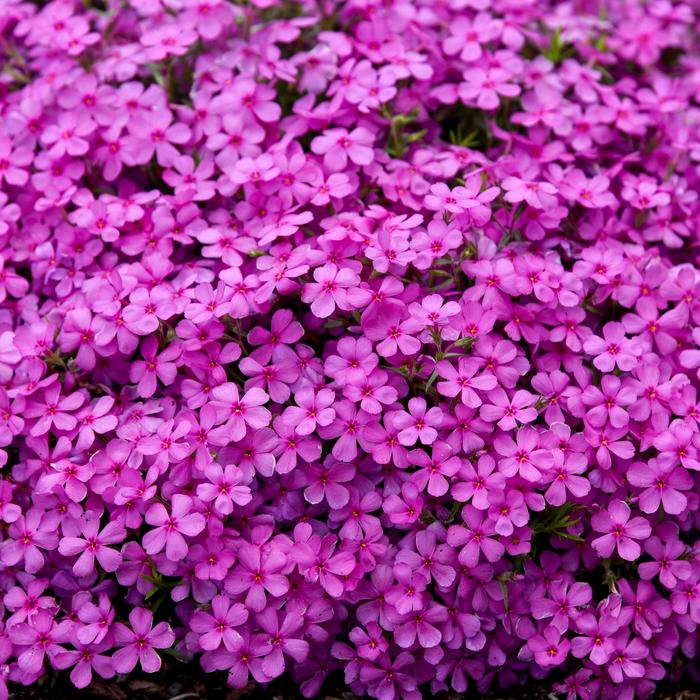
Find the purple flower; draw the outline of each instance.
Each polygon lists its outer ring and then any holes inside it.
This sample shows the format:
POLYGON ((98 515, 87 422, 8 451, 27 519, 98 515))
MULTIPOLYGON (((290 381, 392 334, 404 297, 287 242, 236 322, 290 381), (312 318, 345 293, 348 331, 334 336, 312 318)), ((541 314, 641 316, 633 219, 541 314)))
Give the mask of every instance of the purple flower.
POLYGON ((162 649, 169 648, 175 640, 175 636, 168 624, 164 622, 160 622, 153 626, 153 614, 148 610, 136 607, 129 613, 129 626, 119 622, 114 624, 114 641, 120 647, 112 656, 112 662, 116 673, 127 673, 134 669, 138 662, 146 673, 153 673, 159 670, 161 666, 161 659, 154 649, 162 649))
POLYGON ((257 621, 262 629, 266 646, 262 666, 263 672, 270 680, 282 674, 285 667, 285 656, 289 656, 298 663, 304 661, 309 653, 309 643, 295 635, 299 633, 303 624, 303 620, 300 615, 288 613, 280 624, 278 613, 270 607, 257 615, 257 621))
POLYGON ((148 524, 156 527, 145 534, 143 538, 144 548, 148 554, 156 554, 165 549, 167 558, 173 562, 182 559, 186 556, 188 547, 184 536, 194 536, 203 530, 205 526, 204 517, 199 513, 192 511, 193 502, 191 498, 182 494, 173 494, 172 499, 171 512, 169 513, 165 506, 159 503, 153 504, 146 512, 145 519, 148 524))
POLYGON ((527 643, 529 648, 532 652, 537 663, 544 667, 561 665, 566 659, 570 649, 570 645, 569 641, 565 639, 561 639, 561 632, 553 625, 549 625, 543 629, 542 634, 537 634, 530 638, 527 643))
POLYGON ((624 560, 633 561, 640 557, 641 551, 640 546, 636 540, 645 540, 651 533, 651 528, 647 520, 642 517, 631 517, 631 511, 628 505, 622 501, 612 501, 606 510, 601 510, 593 514, 591 522, 594 531, 606 534, 594 539, 591 544, 600 557, 609 558, 615 550, 624 560))
POLYGON ((199 635, 199 643, 202 649, 210 651, 219 648, 222 643, 228 651, 236 651, 242 639, 236 628, 247 621, 249 614, 245 607, 240 603, 231 604, 229 598, 225 595, 218 595, 211 600, 211 613, 200 610, 196 611, 190 621, 190 628, 199 635))
POLYGON ((95 571, 95 559, 105 571, 110 572, 116 571, 122 560, 121 554, 107 545, 122 543, 126 537, 126 531, 120 523, 116 522, 109 523, 100 530, 99 521, 94 518, 80 523, 80 533, 83 537, 68 536, 61 539, 58 545, 58 552, 65 556, 81 555, 73 566, 73 572, 78 576, 85 576, 95 571))

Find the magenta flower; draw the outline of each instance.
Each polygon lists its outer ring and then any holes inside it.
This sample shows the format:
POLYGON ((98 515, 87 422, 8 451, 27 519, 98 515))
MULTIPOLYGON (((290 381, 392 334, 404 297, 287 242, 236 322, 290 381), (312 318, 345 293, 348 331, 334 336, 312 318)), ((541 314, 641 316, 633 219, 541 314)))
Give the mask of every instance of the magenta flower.
POLYGON ((80 555, 73 566, 73 572, 78 576, 86 576, 95 571, 95 564, 96 560, 105 571, 110 572, 116 571, 122 561, 122 555, 107 545, 122 543, 126 538, 126 531, 120 523, 116 522, 107 523, 100 531, 99 520, 95 518, 80 522, 80 533, 83 537, 65 536, 58 542, 58 552, 65 556, 80 555))
POLYGON ((340 268, 330 263, 314 270, 314 282, 305 284, 302 291, 302 300, 310 305, 314 315, 320 318, 326 318, 332 314, 336 306, 343 310, 351 310, 365 305, 370 300, 370 293, 359 287, 359 278, 353 270, 345 267, 340 268))
POLYGON ((331 406, 335 399, 333 391, 329 389, 322 389, 316 393, 312 387, 305 387, 296 392, 295 399, 297 406, 291 406, 285 409, 282 419, 295 426, 295 431, 298 435, 303 436, 313 433, 318 426, 327 426, 332 422, 335 416, 335 411, 331 406))
POLYGON ((289 582, 286 576, 280 572, 287 566, 287 558, 281 551, 272 549, 264 554, 258 546, 245 544, 237 550, 238 567, 231 571, 225 582, 226 591, 235 595, 246 592, 245 605, 251 610, 258 612, 262 611, 267 603, 266 592, 275 597, 283 596, 289 589, 289 582))
POLYGON ((39 610, 30 623, 24 622, 13 626, 9 629, 8 634, 10 641, 22 649, 18 656, 18 662, 26 674, 38 674, 43 670, 45 658, 53 663, 57 655, 66 650, 60 645, 69 641, 72 624, 68 619, 57 623, 53 615, 44 610, 39 610))
POLYGON ((312 438, 299 436, 294 425, 281 417, 276 417, 273 423, 274 429, 280 439, 274 452, 276 459, 275 471, 280 474, 285 474, 295 469, 299 457, 308 462, 316 461, 321 456, 321 442, 312 438))
POLYGON ((296 563, 301 573, 310 581, 318 581, 328 595, 334 598, 339 598, 344 591, 343 578, 349 576, 355 568, 356 564, 354 557, 348 552, 334 552, 337 542, 336 537, 330 534, 319 540, 317 536, 311 536, 305 541, 297 542, 292 550, 291 557, 296 563))
POLYGON ((148 335, 157 330, 160 320, 166 320, 175 314, 175 306, 168 292, 160 287, 156 287, 149 291, 139 286, 129 297, 129 303, 123 310, 123 320, 129 330, 138 335, 148 335))
POLYGON ((648 647, 641 638, 637 637, 630 640, 628 631, 622 631, 614 637, 614 649, 611 656, 612 660, 608 668, 608 672, 615 683, 622 683, 625 678, 641 678, 644 674, 644 666, 639 662, 648 656, 648 647))
POLYGON ((186 557, 188 546, 184 536, 190 537, 199 534, 205 527, 205 519, 200 513, 192 512, 193 502, 191 498, 182 494, 173 494, 170 514, 163 504, 157 503, 150 506, 146 512, 145 521, 156 528, 148 531, 143 538, 144 548, 148 554, 156 554, 165 549, 167 558, 172 561, 177 561, 186 557))
POLYGON ((383 596, 388 604, 393 606, 399 615, 406 615, 416 611, 420 611, 424 609, 428 579, 414 571, 407 564, 397 563, 394 567, 393 573, 397 584, 389 588, 383 596))
POLYGON ((469 462, 465 462, 458 471, 456 480, 451 489, 451 493, 454 499, 461 502, 471 501, 472 505, 479 510, 486 510, 489 506, 488 496, 491 489, 502 490, 505 484, 505 478, 500 472, 496 471, 496 461, 489 455, 482 455, 477 462, 476 468, 469 462))
POLYGON ((594 539, 591 544, 600 557, 608 558, 616 551, 624 560, 633 561, 639 558, 641 551, 640 546, 636 540, 645 540, 651 533, 651 528, 647 520, 642 517, 631 517, 631 511, 628 505, 622 501, 612 501, 606 510, 595 512, 591 519, 591 524, 594 531, 605 534, 594 539))
POLYGON ((486 560, 490 562, 497 561, 504 553, 504 546, 491 536, 496 533, 493 521, 481 511, 467 505, 463 511, 464 525, 454 525, 449 528, 447 536, 447 543, 459 549, 459 562, 465 566, 472 567, 477 565, 482 553, 486 560))
POLYGON ((70 686, 160 668, 159 652, 184 657, 241 690, 287 675, 302 696, 319 696, 330 676, 338 693, 392 700, 476 694, 530 680, 571 700, 649 698, 697 661, 700 618, 700 255, 700 61, 696 49, 700 7, 695 2, 308 2, 197 0, 26 3, 3 2, 0 148, 0 700, 24 686, 35 696, 47 672, 62 671, 70 686))
POLYGON ((148 163, 154 155, 161 166, 166 167, 170 166, 180 154, 176 146, 186 143, 191 138, 191 131, 187 126, 181 123, 172 124, 173 116, 167 109, 161 108, 149 114, 147 118, 136 117, 128 121, 129 136, 125 140, 122 152, 122 157, 125 163, 132 166, 148 163))
POLYGON ((146 673, 153 673, 159 670, 161 666, 161 659, 154 649, 162 649, 169 648, 175 640, 175 636, 167 622, 161 622, 153 626, 153 614, 148 610, 136 607, 129 613, 129 626, 119 622, 114 624, 114 641, 120 647, 112 656, 112 662, 116 673, 127 673, 134 669, 138 662, 146 673))
POLYGON ((190 628, 199 635, 199 643, 202 649, 210 651, 219 648, 222 643, 228 651, 235 651, 243 639, 236 629, 248 620, 249 614, 245 607, 240 603, 232 604, 226 595, 216 595, 211 602, 211 612, 200 610, 196 611, 190 621, 190 628))
POLYGON ((213 461, 205 467, 205 474, 209 482, 198 484, 197 489, 197 496, 205 502, 214 501, 214 508, 223 515, 227 515, 233 512, 233 503, 244 506, 252 500, 250 488, 242 484, 243 478, 243 473, 240 468, 232 464, 228 465, 224 468, 213 461))
POLYGON ((616 366, 621 370, 626 372, 634 368, 637 362, 639 352, 635 342, 626 338, 624 326, 616 322, 609 322, 603 329, 603 338, 593 335, 586 339, 582 346, 585 352, 595 357, 593 364, 602 372, 612 372, 616 366))
POLYGON ((542 632, 531 637, 528 641, 528 647, 533 653, 535 660, 542 666, 556 666, 562 664, 567 658, 570 648, 570 644, 568 640, 561 638, 561 632, 553 625, 548 625, 542 632))
POLYGON ((651 580, 657 575, 661 584, 670 589, 675 589, 679 582, 688 580, 692 574, 692 567, 689 561, 679 558, 686 553, 686 546, 677 539, 677 528, 673 525, 666 529, 671 531, 671 538, 666 542, 662 541, 659 537, 653 536, 645 542, 645 551, 653 558, 652 562, 642 562, 639 566, 640 577, 644 580, 651 580))
POLYGON ((263 407, 268 398, 267 394, 259 388, 254 387, 246 391, 241 399, 237 385, 231 382, 227 382, 216 387, 212 391, 212 404, 223 417, 227 418, 226 426, 230 433, 231 440, 238 441, 243 438, 248 428, 257 429, 267 426, 270 422, 271 416, 269 410, 263 407))
POLYGON ((443 41, 443 48, 448 55, 459 54, 460 59, 466 62, 472 62, 478 60, 482 55, 482 47, 500 35, 504 24, 499 20, 494 18, 487 12, 478 12, 473 20, 461 17, 449 26, 450 36, 443 41))
POLYGON ((537 410, 534 406, 536 397, 526 390, 517 390, 511 399, 502 388, 495 388, 488 393, 488 399, 489 403, 485 403, 480 410, 480 417, 489 422, 497 422, 498 427, 504 430, 510 430, 516 427, 518 423, 525 424, 534 421, 537 416, 537 410))
POLYGON ((643 513, 656 513, 662 504, 665 512, 673 515, 683 513, 687 506, 687 496, 682 492, 693 489, 693 479, 683 467, 661 466, 658 460, 651 459, 648 463, 635 462, 628 470, 627 477, 631 484, 640 488, 644 489, 639 497, 639 506, 643 513))
POLYGON ((358 627, 353 628, 348 635, 350 640, 355 646, 360 656, 369 660, 373 660, 388 649, 388 641, 384 638, 382 628, 375 622, 369 622, 365 629, 358 627))
POLYGON ((136 360, 130 367, 129 376, 131 381, 138 382, 137 389, 140 396, 146 398, 152 397, 156 390, 158 380, 166 386, 172 384, 177 374, 177 366, 174 361, 181 356, 181 347, 174 342, 158 353, 158 341, 154 336, 150 336, 143 341, 141 348, 141 353, 145 360, 136 360))
POLYGON ((548 471, 554 463, 554 458, 551 452, 541 447, 538 434, 533 428, 524 427, 517 432, 515 441, 509 436, 505 434, 495 437, 494 448, 501 457, 498 461, 498 469, 504 476, 508 477, 517 473, 529 482, 536 482, 541 478, 542 472, 548 471))
POLYGON ((556 205, 557 201, 556 197, 557 191, 556 187, 550 183, 538 181, 529 181, 516 177, 511 176, 504 179, 502 185, 506 192, 504 196, 505 200, 512 203, 517 203, 524 202, 532 207, 536 209, 547 209, 556 205))
POLYGON ((602 377, 600 388, 590 385, 585 388, 582 397, 582 401, 588 408, 586 419, 593 427, 601 427, 609 422, 614 428, 624 428, 629 422, 629 416, 625 408, 636 399, 636 394, 632 386, 623 386, 619 377, 609 374, 602 377))
POLYGON ((476 408, 483 403, 476 391, 487 391, 493 389, 498 385, 495 375, 484 373, 475 376, 479 368, 479 363, 473 358, 459 358, 457 370, 452 363, 444 360, 437 363, 436 368, 438 375, 446 380, 437 382, 438 391, 445 396, 452 397, 460 395, 462 403, 472 408, 476 408))
POLYGON ((384 502, 384 512, 388 514, 391 522, 397 525, 407 525, 416 521, 420 516, 423 510, 424 502, 417 487, 409 481, 401 487, 401 496, 394 494, 389 496, 384 502))
POLYGON ((500 68, 491 68, 487 70, 481 68, 473 67, 464 72, 464 82, 459 85, 458 93, 461 100, 467 104, 473 104, 483 110, 494 110, 498 108, 501 97, 515 97, 520 94, 521 90, 517 84, 510 82, 511 78, 508 72, 500 68))
POLYGON ((443 496, 449 489, 449 483, 448 479, 454 476, 460 470, 461 464, 460 458, 454 454, 452 447, 446 442, 437 441, 432 444, 430 458, 423 449, 412 450, 409 454, 409 462, 420 467, 419 471, 415 472, 412 482, 422 490, 427 487, 427 492, 432 496, 443 496))
POLYGON ((55 382, 43 390, 43 396, 41 401, 32 401, 27 404, 24 415, 30 418, 37 418, 32 427, 30 432, 32 436, 41 436, 53 429, 64 431, 72 430, 77 424, 77 418, 71 413, 84 405, 85 399, 84 394, 77 392, 64 397, 60 398, 61 388, 59 383, 55 382))
POLYGON ((352 481, 357 470, 350 464, 338 462, 322 466, 311 465, 305 470, 309 484, 304 491, 304 496, 308 502, 314 504, 319 503, 325 499, 331 508, 336 509, 344 507, 349 499, 349 489, 342 484, 352 481))
POLYGON ((107 641, 88 645, 78 643, 75 650, 66 650, 57 652, 52 662, 59 669, 72 668, 70 678, 75 687, 82 688, 89 686, 92 681, 92 671, 96 671, 101 678, 108 679, 115 675, 112 659, 103 653, 112 647, 107 641))
POLYGON ((369 165, 374 159, 373 146, 375 138, 367 128, 359 127, 350 132, 343 128, 331 129, 316 137, 310 145, 313 152, 324 156, 323 163, 329 170, 336 172, 344 170, 348 164, 348 159, 357 165, 364 166, 369 165))
POLYGON ((76 112, 59 112, 57 123, 46 127, 41 136, 41 142, 49 148, 48 155, 53 158, 59 158, 64 155, 79 156, 84 155, 89 150, 89 142, 85 137, 89 136, 96 128, 94 123, 84 113, 76 112))
POLYGON ((567 492, 576 498, 582 498, 591 492, 591 485, 587 478, 579 475, 586 473, 587 463, 585 458, 582 454, 576 453, 566 455, 558 450, 554 452, 554 462, 550 473, 552 481, 545 494, 546 501, 555 506, 563 506, 567 501, 567 492))
POLYGON ((112 606, 111 602, 106 594, 100 592, 97 605, 91 602, 87 602, 81 606, 78 612, 78 618, 82 624, 76 634, 78 641, 82 644, 88 645, 92 643, 98 644, 104 640, 110 630, 116 614, 112 606))
POLYGON ((402 445, 410 446, 419 441, 424 444, 429 445, 433 443, 437 437, 437 431, 435 427, 440 425, 443 417, 442 411, 437 407, 427 408, 427 403, 423 398, 417 397, 409 400, 408 405, 409 411, 401 411, 396 414, 395 421, 396 425, 399 430, 398 438, 402 445))
POLYGON ((262 663, 262 670, 268 679, 272 679, 282 674, 285 668, 285 656, 289 656, 298 663, 304 662, 309 653, 309 646, 308 642, 296 636, 300 634, 304 619, 299 615, 292 613, 287 614, 280 625, 278 613, 274 609, 268 608, 257 615, 257 621, 262 629, 266 645, 266 651, 262 663))
POLYGON ((13 566, 23 561, 26 572, 32 574, 36 573, 41 570, 45 562, 44 555, 41 550, 53 550, 57 547, 59 538, 56 532, 56 519, 49 514, 31 508, 27 513, 16 519, 8 528, 8 537, 0 545, 0 555, 4 564, 13 566))
POLYGON ((398 625, 394 632, 394 639, 401 648, 411 648, 416 641, 423 648, 434 648, 440 643, 442 636, 437 626, 448 618, 448 610, 443 606, 434 603, 425 609, 409 614, 410 619, 398 625))

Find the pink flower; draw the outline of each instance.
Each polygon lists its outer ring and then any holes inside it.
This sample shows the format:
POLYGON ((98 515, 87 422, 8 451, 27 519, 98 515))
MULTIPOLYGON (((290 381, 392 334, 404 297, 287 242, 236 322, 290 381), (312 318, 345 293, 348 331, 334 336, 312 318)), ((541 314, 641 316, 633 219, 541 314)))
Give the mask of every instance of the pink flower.
MULTIPOLYGON (((333 598, 339 598, 344 590, 343 578, 349 576, 357 565, 352 554, 346 551, 336 553, 337 538, 330 534, 322 538, 312 535, 305 541, 297 542, 292 549, 291 556, 306 579, 313 582, 318 581, 329 596, 333 598)), ((304 536, 310 535, 308 528, 304 536)))
POLYGON ((320 503, 325 499, 333 510, 344 507, 349 499, 349 489, 341 484, 352 481, 355 476, 355 468, 349 464, 338 462, 323 466, 311 465, 305 470, 309 484, 304 491, 304 496, 309 503, 315 504, 320 503))
POLYGON ((13 141, 5 136, 0 136, 0 185, 5 181, 10 185, 21 186, 25 184, 29 177, 26 167, 32 162, 33 154, 31 149, 26 146, 14 147, 13 141))
POLYGON ((668 205, 671 200, 670 195, 666 192, 661 190, 655 179, 643 174, 636 178, 633 176, 627 176, 624 181, 622 192, 622 198, 630 203, 632 207, 642 210, 668 205))
POLYGON ((145 517, 146 522, 156 527, 143 535, 143 544, 145 551, 149 554, 157 554, 165 548, 167 558, 171 561, 179 561, 187 555, 188 545, 184 536, 192 537, 200 533, 205 528, 205 519, 200 513, 192 512, 193 502, 191 498, 182 494, 173 494, 171 501, 171 510, 169 514, 164 505, 157 503, 150 506, 146 512, 145 517))
POLYGON ((481 109, 488 110, 496 110, 499 105, 499 96, 510 98, 519 95, 521 91, 520 86, 508 81, 512 79, 510 74, 501 68, 491 68, 487 69, 474 67, 464 71, 464 82, 460 83, 458 91, 460 99, 466 104, 475 105, 481 109))
POLYGON ((495 562, 504 554, 505 549, 501 542, 491 537, 496 533, 493 522, 484 512, 468 505, 463 508, 462 515, 465 525, 453 525, 448 529, 447 538, 447 543, 454 547, 459 549, 459 562, 467 567, 473 567, 478 564, 481 554, 490 562, 495 562))
POLYGON ((232 382, 227 382, 216 387, 212 391, 212 404, 223 418, 228 418, 226 424, 231 441, 238 441, 242 439, 249 427, 255 430, 269 425, 271 418, 269 410, 263 407, 269 397, 262 389, 254 387, 246 391, 241 399, 237 385, 232 382))
POLYGON ((175 362, 181 355, 181 347, 176 343, 169 345, 158 354, 158 339, 154 336, 149 336, 142 343, 140 351, 145 360, 138 360, 132 363, 129 372, 129 379, 134 382, 138 382, 137 391, 142 398, 150 398, 156 391, 158 379, 165 386, 172 384, 177 374, 177 366, 175 362))
POLYGON ((454 483, 451 489, 451 493, 454 499, 461 502, 471 502, 474 507, 480 510, 486 510, 489 506, 488 498, 490 490, 503 490, 505 483, 505 478, 500 472, 496 471, 496 461, 489 455, 485 454, 479 457, 476 468, 469 461, 465 461, 458 472, 454 483))
POLYGON ((485 420, 491 422, 497 421, 498 427, 502 430, 510 430, 516 427, 519 423, 523 424, 533 422, 537 416, 537 409, 533 406, 537 397, 525 390, 518 390, 514 392, 513 397, 509 398, 505 391, 500 388, 495 388, 488 393, 488 399, 491 403, 484 404, 480 410, 480 416, 485 420))
POLYGON ((545 494, 546 501, 555 506, 563 506, 567 501, 567 492, 576 498, 584 498, 591 490, 591 485, 587 478, 579 475, 586 473, 587 463, 583 454, 575 453, 565 455, 559 450, 554 450, 554 462, 550 473, 551 483, 545 494))
POLYGON ((560 665, 566 660, 571 646, 569 641, 561 638, 562 634, 554 625, 548 625, 541 634, 534 635, 528 640, 527 645, 533 653, 537 663, 544 667, 560 665))
POLYGON ((151 611, 137 607, 129 613, 129 626, 119 622, 115 623, 114 630, 114 639, 116 644, 121 647, 112 656, 113 668, 119 673, 127 673, 133 670, 138 662, 146 673, 155 673, 161 668, 161 659, 154 650, 168 648, 175 642, 175 636, 167 622, 161 622, 153 626, 153 616, 151 611))
POLYGON ((180 27, 174 21, 142 33, 140 41, 146 48, 145 55, 149 61, 160 61, 169 56, 180 56, 186 53, 190 45, 196 41, 197 35, 192 29, 180 27))
POLYGON ((335 264, 329 263, 320 268, 316 268, 313 275, 315 282, 305 284, 302 290, 302 301, 310 304, 312 313, 319 318, 326 318, 332 314, 336 306, 343 310, 350 310, 364 306, 370 299, 370 293, 359 286, 360 281, 358 276, 352 269, 345 267, 338 268, 335 264))
POLYGON ((304 662, 309 654, 309 643, 296 636, 301 633, 304 620, 300 615, 293 613, 287 613, 280 625, 278 612, 273 609, 269 608, 257 615, 257 622, 263 630, 264 639, 266 643, 266 653, 262 662, 262 669, 267 678, 271 680, 282 674, 285 668, 284 655, 289 656, 298 663, 304 662))
POLYGON ((43 567, 45 560, 44 556, 40 550, 53 550, 57 547, 59 538, 56 532, 56 518, 36 509, 31 509, 10 524, 7 532, 8 536, 0 545, 0 553, 4 564, 11 566, 16 565, 23 561, 25 571, 30 574, 37 573, 43 567))
POLYGON ((547 209, 556 206, 557 202, 557 188, 550 183, 538 181, 527 181, 518 177, 511 176, 505 178, 501 184, 505 192, 504 199, 509 202, 514 203, 524 202, 536 209, 547 209))
POLYGON ((384 502, 384 512, 388 514, 391 522, 397 525, 407 525, 416 521, 420 516, 422 512, 424 503, 419 490, 413 483, 407 482, 401 488, 401 496, 393 494, 388 497, 384 502))
POLYGON ((517 431, 515 442, 508 434, 501 434, 494 439, 494 447, 496 451, 502 458, 498 460, 498 469, 504 476, 509 477, 517 473, 527 481, 536 482, 540 480, 543 472, 549 471, 555 461, 551 451, 541 448, 538 433, 532 428, 526 426, 517 431))
POLYGON ((332 390, 324 388, 317 392, 312 387, 305 387, 296 392, 295 399, 297 406, 291 406, 285 409, 283 419, 294 425, 297 434, 303 436, 313 433, 318 426, 327 426, 332 422, 335 416, 335 410, 331 407, 336 397, 332 390))
POLYGON ((343 128, 330 129, 313 139, 311 146, 313 152, 324 156, 323 161, 326 168, 334 173, 346 169, 348 159, 357 165, 366 166, 374 160, 374 151, 372 147, 375 139, 372 133, 364 127, 359 127, 350 132, 343 128))
POLYGON ((56 124, 46 127, 41 136, 42 143, 50 147, 47 153, 51 158, 59 158, 67 154, 71 156, 81 156, 87 153, 89 148, 89 142, 85 137, 89 136, 95 130, 96 126, 85 113, 78 112, 60 112, 56 124))
POLYGON ((159 164, 164 167, 172 165, 180 153, 176 147, 187 142, 191 136, 191 131, 187 126, 181 123, 172 124, 173 116, 167 109, 161 108, 149 114, 148 118, 136 117, 128 121, 129 136, 125 138, 122 153, 123 161, 130 166, 146 164, 155 155, 159 164))
POLYGON ((76 650, 59 651, 55 656, 53 662, 56 668, 61 669, 73 668, 70 674, 71 682, 78 688, 86 688, 92 681, 92 671, 94 670, 103 678, 108 679, 115 675, 112 659, 101 652, 109 650, 111 646, 107 641, 87 645, 80 643, 75 644, 76 650))
POLYGON ((442 410, 436 406, 428 409, 425 399, 417 396, 408 401, 408 411, 400 411, 396 414, 395 421, 397 427, 400 431, 398 437, 402 445, 410 446, 419 441, 424 444, 432 444, 437 437, 436 426, 440 426, 443 416, 442 410))
POLYGON ((116 571, 122 560, 121 554, 107 545, 122 543, 126 538, 126 531, 121 523, 115 522, 108 523, 100 530, 99 519, 91 518, 80 522, 80 533, 83 537, 71 536, 65 536, 59 541, 58 550, 64 556, 80 555, 73 567, 74 574, 79 577, 86 576, 95 571, 95 559, 105 571, 110 572, 116 571))
POLYGON ((603 327, 603 338, 593 335, 589 336, 583 343, 583 348, 586 353, 596 357, 593 361, 594 366, 603 372, 611 372, 616 367, 625 372, 630 371, 637 363, 639 351, 636 341, 625 338, 625 329, 622 323, 610 322, 603 327))
POLYGON ((487 12, 478 12, 473 20, 461 16, 449 26, 450 35, 443 42, 443 48, 446 54, 450 55, 459 54, 460 59, 466 62, 472 62, 478 60, 482 55, 482 47, 500 35, 504 25, 501 20, 495 19, 487 12))
POLYGON ((252 496, 249 486, 242 485, 243 473, 238 466, 231 464, 223 468, 215 462, 211 462, 205 468, 205 474, 209 482, 197 485, 197 496, 205 502, 214 501, 214 508, 223 515, 227 515, 233 512, 233 503, 244 506, 252 500, 252 496))
POLYGON ((602 377, 600 388, 590 385, 585 389, 581 397, 585 406, 589 407, 585 417, 592 426, 600 427, 609 422, 614 428, 623 428, 629 423, 629 416, 625 408, 636 399, 635 391, 630 385, 624 386, 618 376, 608 374, 602 377))
POLYGON ((240 633, 235 629, 247 621, 249 616, 248 610, 240 603, 232 604, 227 595, 216 595, 211 602, 211 613, 203 610, 196 610, 190 621, 190 628, 199 635, 199 645, 206 651, 211 651, 219 648, 222 643, 228 651, 235 651, 242 640, 240 633))
POLYGON ((163 179, 175 190, 175 194, 191 193, 194 201, 205 201, 214 197, 216 193, 216 184, 210 180, 214 172, 214 164, 212 160, 205 159, 196 165, 193 158, 183 155, 175 158, 172 162, 172 169, 166 170, 163 174, 163 179))
POLYGON ((12 626, 7 633, 11 642, 23 649, 18 655, 18 662, 26 674, 38 674, 43 670, 45 657, 52 663, 60 651, 62 652, 66 650, 60 645, 69 641, 72 622, 68 620, 56 622, 54 616, 47 611, 39 610, 30 623, 25 622, 12 626))
POLYGON ((124 308, 123 319, 129 330, 139 335, 148 335, 157 330, 160 320, 166 320, 175 314, 176 309, 169 293, 163 287, 157 286, 150 290, 140 287, 133 291, 129 298, 129 304, 124 308))
POLYGON ((449 397, 460 395, 462 403, 471 408, 477 408, 483 403, 477 392, 493 389, 497 386, 497 378, 491 374, 481 374, 475 376, 479 368, 479 362, 472 358, 459 358, 457 370, 450 361, 442 360, 436 364, 437 373, 446 380, 437 382, 437 388, 440 393, 449 397))
POLYGON ((693 486, 693 479, 682 466, 675 467, 671 465, 661 466, 660 461, 652 459, 647 463, 637 462, 631 465, 627 473, 627 478, 631 484, 644 489, 639 497, 639 508, 646 513, 656 513, 662 504, 665 512, 672 515, 677 515, 685 511, 687 504, 687 497, 681 492, 691 490, 693 486))
POLYGON ((85 403, 85 395, 77 392, 59 399, 61 388, 59 382, 55 382, 43 390, 43 398, 39 401, 32 401, 28 403, 24 413, 26 417, 37 419, 30 431, 31 435, 36 436, 43 435, 53 428, 58 430, 67 431, 76 427, 77 419, 71 414, 85 403))
POLYGON ((591 524, 594 531, 606 534, 592 540, 591 544, 601 558, 609 558, 616 549, 619 556, 628 561, 633 561, 639 558, 642 550, 636 540, 644 540, 650 536, 651 528, 647 520, 642 517, 631 518, 631 511, 628 505, 623 501, 615 500, 610 503, 607 509, 596 512, 591 519, 591 524))
POLYGON ((422 468, 413 475, 412 482, 422 490, 426 488, 429 495, 437 497, 444 495, 449 489, 449 478, 453 477, 459 470, 461 466, 461 459, 455 455, 451 446, 445 442, 437 441, 432 444, 430 458, 423 449, 412 450, 409 454, 409 462, 422 468))
POLYGON ((289 589, 289 582, 286 576, 280 572, 287 567, 287 558, 280 550, 272 549, 262 552, 259 546, 244 544, 237 551, 238 566, 230 572, 225 582, 225 590, 234 595, 246 592, 245 604, 247 608, 256 612, 262 611, 267 603, 266 592, 275 597, 280 597, 286 594, 289 589))

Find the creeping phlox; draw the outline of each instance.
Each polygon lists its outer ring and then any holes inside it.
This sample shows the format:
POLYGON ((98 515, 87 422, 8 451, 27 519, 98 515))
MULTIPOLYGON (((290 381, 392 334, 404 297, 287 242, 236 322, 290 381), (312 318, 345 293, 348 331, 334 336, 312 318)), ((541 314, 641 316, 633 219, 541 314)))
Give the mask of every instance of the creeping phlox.
POLYGON ((138 669, 156 673, 166 653, 200 662, 206 672, 227 672, 230 685, 265 684, 287 672, 309 698, 328 678, 378 700, 415 700, 447 690, 476 692, 537 679, 572 700, 647 698, 660 680, 696 663, 700 625, 700 232, 700 6, 696 0, 391 0, 56 0, 46 3, 4 0, 0 4, 0 700, 14 683, 32 685, 48 673, 65 672, 77 688, 138 669))

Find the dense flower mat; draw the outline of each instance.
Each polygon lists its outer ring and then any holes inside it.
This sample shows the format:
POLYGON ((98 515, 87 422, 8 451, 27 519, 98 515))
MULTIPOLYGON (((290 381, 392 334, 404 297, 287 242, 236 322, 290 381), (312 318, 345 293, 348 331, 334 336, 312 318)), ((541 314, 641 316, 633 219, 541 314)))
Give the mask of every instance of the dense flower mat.
POLYGON ((288 672, 307 697, 317 693, 329 673, 340 672, 354 693, 390 700, 541 679, 572 699, 646 697, 671 668, 696 659, 700 621, 699 434, 700 242, 700 4, 695 0, 571 0, 317 0, 79 0, 39 3, 5 0, 0 5, 0 494, 0 683, 34 684, 49 670, 65 670, 77 687, 135 669, 158 672, 163 654, 200 659, 205 671, 227 671, 230 684, 265 683, 288 672))

